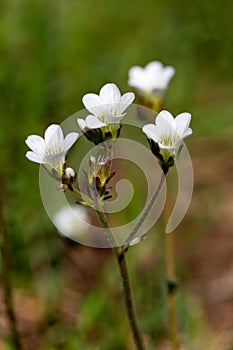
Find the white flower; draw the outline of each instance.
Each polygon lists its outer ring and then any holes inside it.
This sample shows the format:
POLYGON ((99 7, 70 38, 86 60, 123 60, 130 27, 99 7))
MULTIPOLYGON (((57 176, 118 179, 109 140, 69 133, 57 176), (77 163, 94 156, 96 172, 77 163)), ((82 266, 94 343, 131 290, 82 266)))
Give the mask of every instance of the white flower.
POLYGON ((128 85, 129 85, 137 89, 144 95, 149 96, 157 93, 166 90, 169 82, 175 73, 175 69, 170 66, 164 67, 162 63, 158 61, 152 61, 143 68, 139 66, 134 66, 130 68, 129 72, 129 76, 128 85))
POLYGON ((63 132, 60 126, 55 124, 51 124, 46 130, 44 134, 44 140, 41 136, 35 135, 30 135, 25 141, 27 145, 32 151, 28 151, 25 156, 30 160, 37 163, 42 164, 50 171, 55 171, 57 175, 61 177, 63 170, 63 166, 65 162, 65 158, 66 154, 78 138, 78 133, 74 132, 67 134, 65 138, 64 137, 63 132))
POLYGON ((77 205, 75 206, 64 205, 53 217, 53 222, 57 228, 60 234, 63 235, 67 236, 71 238, 79 235, 84 233, 88 231, 90 219, 89 219, 86 208, 77 205))
POLYGON ((133 92, 129 92, 122 95, 121 94, 117 86, 113 83, 106 83, 101 89, 99 95, 92 93, 85 94, 82 100, 85 107, 92 114, 86 117, 85 121, 82 119, 78 119, 78 123, 82 131, 86 129, 84 128, 93 129, 101 128, 107 125, 113 123, 119 123, 123 117, 127 113, 124 113, 126 109, 133 101, 135 97, 133 92))
POLYGON ((191 114, 187 113, 182 113, 174 118, 170 112, 163 110, 157 116, 155 120, 155 124, 148 124, 143 127, 142 130, 147 136, 148 138, 153 140, 154 142, 158 144, 159 148, 166 150, 173 151, 177 148, 184 138, 192 134, 192 130, 189 126, 191 119, 191 114))

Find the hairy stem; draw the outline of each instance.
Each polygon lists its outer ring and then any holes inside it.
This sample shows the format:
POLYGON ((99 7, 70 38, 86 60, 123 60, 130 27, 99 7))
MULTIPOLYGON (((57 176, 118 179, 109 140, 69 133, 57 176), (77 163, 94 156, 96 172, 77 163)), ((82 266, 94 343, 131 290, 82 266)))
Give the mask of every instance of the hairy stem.
POLYGON ((72 185, 68 185, 69 190, 73 193, 79 198, 77 199, 80 199, 86 202, 91 208, 94 204, 94 201, 92 199, 85 195, 81 192, 75 187, 72 185))
POLYGON ((127 238, 125 242, 126 244, 130 242, 135 236, 142 225, 149 214, 160 193, 164 182, 165 182, 166 177, 167 176, 162 173, 160 180, 155 192, 154 193, 151 197, 147 206, 142 215, 140 219, 135 226, 127 238))
MULTIPOLYGON (((124 295, 128 318, 132 331, 135 343, 137 350, 143 350, 145 349, 141 333, 139 327, 135 308, 133 299, 133 295, 131 283, 128 270, 125 254, 121 247, 113 247, 118 263, 121 275, 124 291, 124 295)), ((112 233, 109 226, 105 215, 103 211, 97 210, 97 214, 102 224, 106 231, 107 235, 112 235, 112 233)), ((111 240, 112 242, 112 237, 111 240)))

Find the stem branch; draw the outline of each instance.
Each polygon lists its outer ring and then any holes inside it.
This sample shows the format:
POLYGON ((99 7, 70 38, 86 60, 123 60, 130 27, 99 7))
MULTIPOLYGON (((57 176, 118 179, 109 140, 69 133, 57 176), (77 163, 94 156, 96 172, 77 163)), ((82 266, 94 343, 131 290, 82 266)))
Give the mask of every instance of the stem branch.
POLYGON ((166 178, 166 174, 165 176, 164 173, 162 173, 159 184, 158 185, 155 192, 154 193, 150 199, 148 204, 142 215, 140 219, 135 226, 127 238, 125 242, 126 244, 130 242, 135 236, 142 225, 150 212, 152 208, 160 193, 164 182, 166 178))

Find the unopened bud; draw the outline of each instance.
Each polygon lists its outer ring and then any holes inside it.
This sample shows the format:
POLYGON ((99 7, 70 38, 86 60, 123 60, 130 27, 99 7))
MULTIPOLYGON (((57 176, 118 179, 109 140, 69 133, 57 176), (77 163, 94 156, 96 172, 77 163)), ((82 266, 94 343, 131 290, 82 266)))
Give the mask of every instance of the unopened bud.
POLYGON ((83 130, 83 133, 86 129, 86 124, 85 120, 81 119, 78 118, 77 121, 82 132, 83 130))
POLYGON ((96 158, 95 157, 91 155, 90 158, 91 163, 95 164, 96 162, 96 158))
POLYGON ((71 168, 69 167, 65 169, 65 174, 66 178, 71 180, 75 179, 76 175, 75 171, 71 168))

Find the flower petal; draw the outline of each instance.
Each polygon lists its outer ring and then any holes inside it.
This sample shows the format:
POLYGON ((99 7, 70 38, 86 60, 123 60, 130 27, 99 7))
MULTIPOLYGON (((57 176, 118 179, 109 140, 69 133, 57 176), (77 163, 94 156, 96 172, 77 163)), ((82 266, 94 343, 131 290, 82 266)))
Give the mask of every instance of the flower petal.
POLYGON ((144 75, 144 70, 142 67, 138 66, 134 66, 129 69, 129 74, 128 85, 139 89, 143 89, 145 86, 144 80, 145 82, 144 75))
POLYGON ((178 115, 177 116, 175 119, 176 129, 178 134, 182 137, 182 136, 185 132, 189 126, 191 119, 191 114, 186 112, 178 115))
POLYGON ((161 73, 161 84, 162 88, 166 89, 167 86, 170 80, 173 76, 175 73, 175 69, 173 67, 169 66, 168 66, 164 68, 163 73, 162 75, 161 73))
POLYGON ((165 110, 162 110, 157 116, 155 120, 157 126, 160 131, 160 133, 165 135, 170 134, 171 136, 175 134, 176 132, 175 124, 174 119, 171 113, 165 110))
POLYGON ((40 136, 36 135, 30 135, 25 141, 25 142, 29 148, 37 154, 41 156, 42 157, 45 152, 45 143, 44 139, 40 136))
POLYGON ((41 164, 46 164, 39 155, 31 151, 28 151, 25 156, 28 157, 26 158, 33 162, 41 164))
POLYGON ((177 143, 181 141, 177 141, 176 143, 168 146, 163 144, 163 143, 158 142, 160 143, 158 143, 159 147, 159 148, 169 150, 175 150, 176 149, 176 145, 179 144, 177 143))
POLYGON ((130 92, 126 93, 120 98, 120 103, 117 104, 117 109, 119 113, 123 113, 128 106, 132 103, 135 97, 134 93, 130 92))
POLYGON ((188 128, 185 132, 182 137, 183 137, 183 139, 192 134, 192 129, 190 128, 188 128))
POLYGON ((159 142, 160 138, 160 136, 158 132, 158 127, 157 129, 156 125, 152 124, 148 124, 144 126, 143 126, 142 130, 147 136, 149 138, 153 140, 157 143, 159 142))
POLYGON ((90 115, 86 117, 86 124, 87 128, 92 129, 100 128, 106 126, 106 124, 102 123, 98 118, 92 115, 90 115))
POLYGON ((77 121, 79 126, 82 131, 84 131, 86 127, 86 123, 84 119, 78 118, 77 121))
POLYGON ((51 124, 46 130, 44 136, 45 140, 46 148, 51 148, 55 154, 61 152, 63 145, 64 137, 63 132, 60 126, 55 124, 51 124))
POLYGON ((145 72, 146 70, 149 74, 149 72, 154 75, 158 74, 163 68, 163 66, 161 62, 159 61, 152 61, 148 63, 145 67, 145 72))
POLYGON ((130 68, 128 74, 129 72, 129 77, 131 77, 136 76, 141 74, 144 69, 141 67, 137 65, 133 66, 130 68))
POLYGON ((107 124, 108 123, 120 123, 122 118, 124 117, 126 113, 120 115, 116 115, 118 116, 112 114, 108 114, 105 116, 107 124))
POLYGON ((89 93, 85 95, 84 95, 82 99, 82 101, 86 109, 91 113, 92 113, 97 116, 102 114, 103 110, 103 102, 100 97, 97 94, 89 93))
POLYGON ((152 61, 144 68, 147 70, 148 78, 149 83, 150 81, 151 88, 152 86, 154 91, 156 89, 160 90, 164 90, 166 89, 169 82, 169 81, 174 74, 175 73, 175 69, 174 68, 170 66, 164 67, 162 63, 158 61, 152 61))
POLYGON ((67 134, 64 141, 64 151, 67 152, 73 145, 77 140, 79 136, 79 134, 75 132, 74 132, 67 134))
POLYGON ((43 160, 45 162, 53 168, 57 168, 55 169, 58 170, 60 175, 62 174, 62 167, 65 161, 65 153, 63 150, 62 152, 50 155, 45 156, 43 160))
POLYGON ((120 101, 121 97, 121 95, 120 91, 116 85, 117 84, 111 83, 107 83, 101 88, 100 93, 99 95, 102 100, 104 104, 115 104, 120 101))

